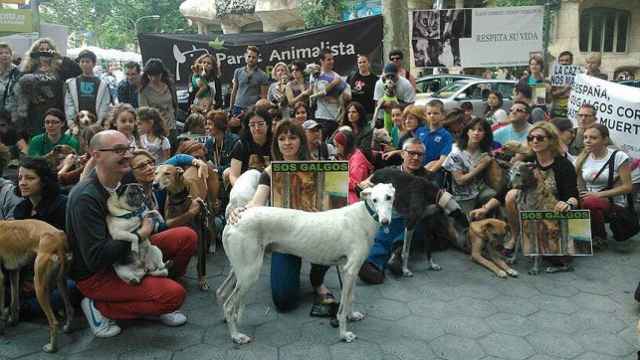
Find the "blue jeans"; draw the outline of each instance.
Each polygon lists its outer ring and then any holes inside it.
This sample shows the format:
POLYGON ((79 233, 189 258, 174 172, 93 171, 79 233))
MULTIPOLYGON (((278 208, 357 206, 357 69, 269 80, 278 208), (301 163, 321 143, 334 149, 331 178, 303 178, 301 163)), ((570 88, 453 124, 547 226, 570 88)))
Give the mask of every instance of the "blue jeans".
MULTIPOLYGON (((395 245, 401 245, 404 240, 406 222, 404 217, 394 217, 388 227, 388 233, 385 233, 384 227, 380 228, 377 232, 367 260, 381 270, 384 270, 386 264, 390 257, 395 245)), ((415 230, 413 241, 424 238, 424 232, 425 230, 422 224, 418 223, 415 230)))
MULTIPOLYGON (((271 259, 271 279, 272 299, 278 311, 283 312, 293 310, 299 304, 300 298, 300 280, 301 258, 288 254, 273 252, 271 259)), ((330 266, 312 264, 310 275, 311 284, 314 288, 322 285, 324 277, 330 266)))

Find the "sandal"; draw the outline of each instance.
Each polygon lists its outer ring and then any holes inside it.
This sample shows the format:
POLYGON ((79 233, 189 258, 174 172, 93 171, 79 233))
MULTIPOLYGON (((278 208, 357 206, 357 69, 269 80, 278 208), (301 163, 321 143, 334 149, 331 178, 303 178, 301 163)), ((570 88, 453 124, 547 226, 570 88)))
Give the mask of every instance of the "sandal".
POLYGON ((563 265, 561 266, 550 266, 545 269, 545 272, 548 273, 569 272, 570 272, 574 270, 574 269, 572 266, 568 265, 563 265))

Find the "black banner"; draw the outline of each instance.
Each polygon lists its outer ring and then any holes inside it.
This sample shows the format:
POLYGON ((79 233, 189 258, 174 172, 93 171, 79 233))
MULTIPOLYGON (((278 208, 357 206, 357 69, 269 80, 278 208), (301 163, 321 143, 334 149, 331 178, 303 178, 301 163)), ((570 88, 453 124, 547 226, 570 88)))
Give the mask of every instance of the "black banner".
POLYGON ((280 61, 290 64, 295 61, 311 62, 316 61, 323 48, 330 48, 335 57, 335 71, 344 76, 356 70, 356 54, 368 55, 373 70, 378 74, 382 68, 383 60, 382 42, 383 36, 383 25, 382 16, 378 15, 308 30, 267 33, 220 34, 214 35, 190 34, 146 33, 138 34, 143 61, 152 58, 160 58, 175 77, 178 86, 186 86, 190 80, 192 62, 201 55, 207 53, 214 54, 220 63, 223 83, 230 83, 235 69, 244 65, 244 53, 247 46, 253 45, 260 49, 259 67, 269 73, 273 65, 280 61))

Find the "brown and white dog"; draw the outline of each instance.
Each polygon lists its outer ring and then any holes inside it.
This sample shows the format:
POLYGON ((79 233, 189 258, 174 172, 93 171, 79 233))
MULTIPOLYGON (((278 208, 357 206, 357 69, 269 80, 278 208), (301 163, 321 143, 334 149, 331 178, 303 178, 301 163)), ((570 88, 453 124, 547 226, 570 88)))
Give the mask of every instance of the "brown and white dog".
POLYGON ((0 270, 0 334, 3 333, 7 322, 11 325, 17 324, 19 319, 20 305, 20 269, 32 263, 35 257, 34 274, 34 285, 37 299, 47 318, 49 325, 49 342, 42 347, 43 351, 51 353, 57 351, 58 330, 59 323, 52 309, 50 299, 50 290, 51 282, 55 279, 65 306, 65 320, 62 331, 69 332, 74 311, 70 302, 64 276, 68 264, 71 259, 66 236, 64 232, 45 222, 38 220, 13 220, 11 221, 0 221, 0 265, 9 272, 11 288, 11 303, 9 311, 5 313, 4 281, 3 274, 0 270))
POLYGON ((96 123, 97 123, 97 119, 95 115, 91 112, 86 110, 79 110, 76 114, 71 124, 69 124, 69 132, 73 135, 77 137, 82 129, 86 128, 96 123))
POLYGON ((211 229, 213 222, 206 219, 208 208, 214 204, 217 199, 219 188, 219 179, 217 175, 211 168, 207 168, 207 174, 200 177, 198 173, 198 168, 194 166, 189 167, 185 170, 175 166, 165 164, 157 167, 154 180, 154 188, 167 190, 167 199, 164 212, 167 225, 170 227, 178 221, 189 209, 193 200, 199 201, 201 205, 201 210, 200 214, 191 225, 198 234, 198 282, 201 290, 208 290, 208 283, 206 277, 206 269, 207 237, 203 228, 206 227, 215 244, 215 229, 211 229))
POLYGON ((62 145, 57 145, 48 153, 44 156, 51 168, 55 170, 59 170, 64 160, 67 156, 72 154, 77 155, 76 151, 70 145, 60 144, 62 145))
POLYGON ((509 230, 506 222, 495 219, 485 219, 476 221, 470 223, 468 236, 471 247, 471 258, 475 261, 493 272, 500 278, 507 278, 507 276, 518 277, 518 272, 510 267, 503 261, 497 248, 509 230), (483 252, 489 256, 489 260, 483 256, 483 252))

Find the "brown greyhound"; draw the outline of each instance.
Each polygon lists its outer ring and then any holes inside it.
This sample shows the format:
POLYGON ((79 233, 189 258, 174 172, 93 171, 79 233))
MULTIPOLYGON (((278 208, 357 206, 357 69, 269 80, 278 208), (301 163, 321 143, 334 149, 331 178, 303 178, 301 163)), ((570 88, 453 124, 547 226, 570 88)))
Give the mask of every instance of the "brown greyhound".
POLYGON ((219 180, 217 175, 210 167, 205 180, 198 175, 198 167, 189 167, 185 170, 179 167, 164 164, 157 167, 153 185, 167 191, 167 200, 165 204, 165 214, 168 227, 179 225, 180 220, 187 212, 191 204, 191 200, 199 200, 202 206, 200 215, 191 222, 192 227, 198 232, 198 249, 197 253, 198 263, 197 267, 199 286, 201 290, 208 290, 208 285, 206 277, 206 257, 207 249, 206 232, 202 230, 209 222, 208 231, 211 237, 210 241, 215 242, 216 229, 211 229, 213 222, 206 219, 209 206, 214 206, 219 190, 219 180))
POLYGON ((471 247, 471 258, 475 261, 493 272, 500 278, 507 278, 507 275, 514 277, 518 277, 518 272, 509 267, 502 259, 497 249, 497 247, 508 231, 508 225, 503 221, 495 219, 485 219, 477 221, 471 222, 469 230, 469 240, 471 247), (489 259, 483 257, 483 252, 487 254, 489 259))
POLYGON ((50 353, 57 351, 58 328, 59 323, 51 307, 50 298, 50 284, 54 276, 64 302, 66 317, 63 330, 68 333, 73 316, 73 312, 64 278, 64 273, 71 258, 64 232, 43 221, 35 220, 13 220, 11 221, 0 221, 0 264, 10 273, 11 295, 10 309, 8 315, 4 309, 4 281, 2 272, 0 270, 0 334, 4 331, 7 320, 10 325, 16 325, 19 319, 20 296, 20 284, 19 277, 21 268, 30 265, 35 256, 34 274, 34 285, 37 299, 48 320, 49 326, 49 342, 43 346, 43 351, 50 353))

